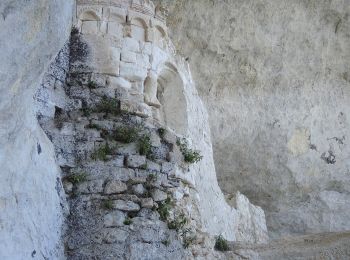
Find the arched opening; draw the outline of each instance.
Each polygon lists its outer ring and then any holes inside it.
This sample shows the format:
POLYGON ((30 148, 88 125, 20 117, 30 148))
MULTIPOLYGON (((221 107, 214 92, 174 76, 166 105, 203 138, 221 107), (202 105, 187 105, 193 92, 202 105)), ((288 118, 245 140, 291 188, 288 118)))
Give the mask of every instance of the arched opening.
POLYGON ((188 127, 187 114, 187 106, 186 99, 184 93, 184 84, 177 70, 174 66, 170 64, 166 64, 159 74, 157 82, 157 98, 161 104, 160 108, 160 116, 159 120, 164 124, 175 131, 178 134, 182 135, 186 135, 188 127))
POLYGON ((108 34, 114 36, 118 37, 122 37, 123 35, 123 28, 125 21, 125 17, 122 17, 121 15, 113 13, 111 13, 108 23, 108 34))
POLYGON ((80 15, 79 19, 81 22, 81 29, 80 31, 84 34, 96 34, 98 31, 98 22, 100 19, 98 15, 93 11, 90 10, 85 12, 80 15))
POLYGON ((141 41, 145 41, 146 37, 147 24, 143 19, 139 18, 133 18, 131 21, 131 37, 137 40, 141 41))
POLYGON ((161 48, 164 49, 166 48, 166 34, 165 30, 161 27, 160 26, 156 26, 155 28, 154 43, 161 48))

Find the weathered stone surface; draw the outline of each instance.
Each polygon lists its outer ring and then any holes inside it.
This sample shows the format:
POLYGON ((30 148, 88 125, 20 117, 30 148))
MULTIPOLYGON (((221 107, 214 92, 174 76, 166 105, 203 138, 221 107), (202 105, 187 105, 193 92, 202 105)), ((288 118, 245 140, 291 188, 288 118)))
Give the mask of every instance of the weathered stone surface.
POLYGON ((110 180, 112 181, 108 181, 105 186, 104 191, 105 194, 112 194, 121 193, 127 190, 127 185, 121 181, 119 180, 110 180))
POLYGON ((135 52, 127 51, 123 51, 121 54, 121 60, 128 63, 136 63, 136 54, 135 52))
POLYGON ((152 146, 157 147, 159 147, 161 144, 161 140, 158 134, 154 132, 152 132, 150 136, 150 138, 152 146))
POLYGON ((113 207, 116 209, 124 211, 138 211, 140 210, 140 206, 137 204, 131 201, 118 200, 114 200, 116 201, 113 201, 113 207))
POLYGON ((159 164, 149 160, 146 161, 147 169, 151 171, 160 172, 161 168, 161 164, 160 166, 159 164))
POLYGON ((73 189, 73 184, 71 182, 65 181, 64 180, 63 185, 64 189, 66 193, 71 193, 73 189))
POLYGON ((123 78, 121 77, 115 77, 109 76, 107 80, 107 85, 117 89, 119 88, 126 89, 130 89, 131 87, 131 83, 123 78))
POLYGON ((152 190, 151 194, 154 201, 158 202, 166 200, 168 195, 167 194, 167 193, 163 191, 158 189, 153 189, 155 190, 152 190))
POLYGON ((121 76, 131 81, 142 81, 146 78, 147 74, 147 70, 145 69, 143 69, 136 65, 129 63, 120 62, 120 76, 121 76))
POLYGON ((246 197, 238 192, 237 192, 235 200, 236 200, 235 207, 237 209, 238 215, 236 222, 237 232, 236 230, 237 237, 237 241, 242 241, 254 243, 263 243, 269 240, 268 236, 265 217, 264 211, 260 208, 252 205, 246 197))
POLYGON ((105 233, 104 241, 107 243, 119 243, 124 242, 128 237, 128 232, 121 229, 117 229, 114 228, 110 229, 106 229, 104 233, 105 233))
POLYGON ((174 170, 174 166, 175 167, 173 163, 166 162, 162 162, 161 169, 162 172, 165 173, 169 173, 174 170))
POLYGON ((99 193, 103 192, 103 188, 104 180, 98 179, 100 180, 96 180, 88 181, 78 184, 77 189, 78 192, 81 193, 85 194, 94 193, 99 193))
POLYGON ((127 156, 127 158, 126 163, 127 161, 127 166, 133 168, 137 168, 141 166, 145 165, 146 161, 146 157, 145 156, 135 155, 131 155, 127 156))
POLYGON ((138 185, 133 185, 132 187, 132 191, 137 195, 142 195, 144 194, 146 190, 142 184, 136 184, 138 185))
POLYGON ((154 205, 154 202, 152 198, 142 198, 141 201, 141 207, 144 208, 152 209, 154 205))
POLYGON ((123 51, 128 51, 139 52, 140 50, 140 46, 138 41, 132 38, 128 38, 128 37, 124 39, 123 44, 123 51))
POLYGON ((114 227, 123 226, 123 222, 124 222, 126 216, 124 215, 126 214, 121 211, 117 210, 115 210, 109 213, 104 216, 104 226, 107 227, 114 227))

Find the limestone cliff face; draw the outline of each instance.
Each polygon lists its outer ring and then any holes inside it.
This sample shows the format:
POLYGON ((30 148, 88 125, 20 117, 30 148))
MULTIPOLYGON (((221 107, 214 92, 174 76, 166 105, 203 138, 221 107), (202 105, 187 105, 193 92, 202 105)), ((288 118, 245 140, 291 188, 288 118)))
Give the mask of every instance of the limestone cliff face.
POLYGON ((60 181, 51 143, 38 125, 35 113, 33 96, 41 81, 42 76, 47 66, 67 39, 71 24, 73 1, 66 0, 14 1, 5 0, 0 3, 0 129, 0 166, 1 170, 0 193, 0 259, 29 259, 36 257, 43 259, 59 259, 62 255, 60 240, 62 217, 62 209, 60 205, 60 181))
POLYGON ((219 1, 205 0, 185 0, 169 1, 159 1, 170 7, 169 25, 172 30, 172 37, 177 48, 188 58, 200 94, 208 108, 213 141, 215 162, 220 186, 227 194, 239 190, 264 209, 267 215, 268 228, 274 236, 290 234, 350 229, 348 218, 350 193, 349 157, 350 151, 348 143, 349 136, 350 58, 350 6, 348 1, 338 0, 331 1, 305 0, 292 1, 246 0, 219 1))

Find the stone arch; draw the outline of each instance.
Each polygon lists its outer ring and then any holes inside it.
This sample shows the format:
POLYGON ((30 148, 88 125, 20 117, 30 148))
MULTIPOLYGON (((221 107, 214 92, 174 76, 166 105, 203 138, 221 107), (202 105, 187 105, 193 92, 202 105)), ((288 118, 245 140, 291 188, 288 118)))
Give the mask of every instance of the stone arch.
POLYGON ((84 34, 95 34, 98 32, 98 28, 99 22, 101 19, 94 10, 86 10, 79 15, 79 22, 78 27, 79 25, 80 31, 84 34))
POLYGON ((174 130, 178 134, 183 135, 187 135, 188 126, 187 107, 187 103, 184 91, 184 83, 176 67, 169 63, 165 63, 162 67, 158 75, 157 84, 157 98, 161 104, 160 109, 159 117, 160 121, 170 128, 174 130))
POLYGON ((87 10, 83 12, 82 12, 79 17, 79 20, 84 21, 97 21, 101 20, 100 16, 93 10, 87 10))
POLYGON ((111 13, 108 22, 108 34, 119 37, 122 37, 123 35, 123 27, 125 23, 125 17, 122 16, 122 15, 115 13, 111 13))
POLYGON ((130 23, 131 29, 131 37, 137 40, 141 41, 145 41, 146 39, 146 34, 148 27, 148 26, 145 20, 139 17, 136 17, 132 18, 130 23))
POLYGON ((166 32, 161 26, 157 25, 156 24, 155 28, 154 43, 158 46, 163 49, 165 49, 166 45, 166 32))

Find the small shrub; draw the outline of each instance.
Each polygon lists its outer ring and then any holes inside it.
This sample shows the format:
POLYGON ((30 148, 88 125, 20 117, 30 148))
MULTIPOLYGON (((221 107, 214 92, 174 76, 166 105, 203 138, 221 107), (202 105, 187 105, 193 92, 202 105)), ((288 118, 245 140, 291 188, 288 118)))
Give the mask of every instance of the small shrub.
POLYGON ((164 138, 164 137, 166 133, 166 129, 164 128, 159 128, 158 131, 159 136, 162 138, 164 138))
POLYGON ((96 89, 97 87, 97 83, 93 81, 89 81, 88 84, 88 88, 91 89, 96 89))
POLYGON ((184 161, 188 163, 195 163, 200 161, 203 157, 200 153, 199 151, 196 151, 188 148, 188 143, 186 139, 182 139, 182 142, 179 138, 177 141, 177 145, 178 145, 184 157, 184 161))
POLYGON ((92 111, 90 108, 86 107, 85 107, 81 109, 81 111, 84 117, 89 117, 91 115, 92 111))
POLYGON ((142 165, 141 164, 140 169, 147 170, 148 166, 147 163, 146 163, 142 165))
POLYGON ((168 228, 171 229, 176 229, 174 230, 178 231, 184 227, 188 222, 188 221, 184 214, 181 214, 181 215, 168 223, 168 228))
POLYGON ((71 195, 70 193, 71 198, 74 198, 72 199, 78 198, 81 194, 81 192, 77 189, 73 189, 71 195))
POLYGON ((74 35, 79 34, 79 29, 75 26, 73 26, 71 30, 71 35, 74 35))
POLYGON ((106 144, 100 147, 91 154, 91 158, 94 160, 108 161, 108 156, 109 155, 113 152, 108 143, 106 143, 106 144))
POLYGON ((200 161, 203 157, 198 151, 189 151, 184 154, 184 158, 185 162, 191 163, 195 163, 200 161))
POLYGON ((156 175, 152 173, 147 176, 146 181, 150 183, 156 181, 157 179, 157 175, 156 175))
POLYGON ((91 123, 90 122, 87 126, 86 124, 86 128, 100 130, 102 129, 99 125, 91 123))
POLYGON ((173 204, 170 198, 167 198, 164 202, 160 203, 160 204, 157 210, 160 216, 160 218, 162 221, 166 221, 169 216, 170 212, 171 207, 172 209, 173 204))
POLYGON ((104 209, 111 210, 113 209, 113 201, 111 200, 104 200, 102 205, 104 209))
POLYGON ((149 198, 151 195, 151 189, 153 188, 153 184, 151 184, 157 180, 157 175, 152 173, 148 175, 146 179, 145 187, 147 191, 148 194, 149 192, 149 198))
POLYGON ((67 180, 72 183, 75 184, 77 184, 83 182, 87 180, 87 174, 85 173, 75 173, 77 174, 73 174, 67 177, 67 180))
POLYGON ((118 128, 114 131, 114 137, 116 141, 119 141, 125 143, 129 143, 137 141, 139 130, 137 127, 123 126, 118 128))
POLYGON ((117 99, 113 98, 103 97, 102 99, 97 105, 94 111, 100 113, 104 113, 107 115, 109 114, 114 115, 118 115, 120 114, 119 107, 119 103, 117 99))
POLYGON ((152 152, 152 148, 151 144, 150 137, 149 135, 144 135, 139 139, 138 144, 139 152, 141 155, 145 155, 148 159, 151 156, 152 152))
POLYGON ((217 238, 215 243, 215 247, 214 248, 219 251, 228 251, 229 249, 229 247, 226 239, 221 235, 220 234, 217 238))
POLYGON ((183 237, 183 246, 184 248, 188 248, 189 246, 193 244, 193 243, 196 239, 196 236, 192 236, 186 235, 183 237))
POLYGON ((105 139, 109 138, 110 134, 109 136, 109 131, 105 129, 101 129, 101 130, 100 134, 101 138, 105 139))
POLYGON ((132 219, 130 218, 126 218, 123 223, 125 225, 131 225, 132 223, 132 219))
POLYGON ((168 247, 170 244, 170 243, 169 239, 165 239, 161 241, 162 244, 168 247))

